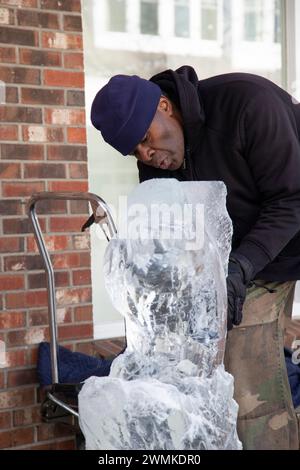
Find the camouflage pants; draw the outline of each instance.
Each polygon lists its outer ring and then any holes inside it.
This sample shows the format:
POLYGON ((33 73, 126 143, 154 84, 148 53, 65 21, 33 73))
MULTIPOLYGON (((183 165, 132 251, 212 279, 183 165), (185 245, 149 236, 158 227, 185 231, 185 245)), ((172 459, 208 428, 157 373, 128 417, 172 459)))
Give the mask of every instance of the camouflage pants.
POLYGON ((291 316, 295 285, 295 281, 283 282, 271 282, 257 281, 257 284, 263 284, 272 289, 276 289, 276 293, 270 293, 264 288, 254 286, 248 289, 243 311, 243 322, 228 333, 225 355, 225 369, 235 377, 235 392, 234 396, 239 405, 238 426, 238 434, 244 449, 299 449, 298 424, 293 406, 284 358, 283 343, 284 317, 291 316))

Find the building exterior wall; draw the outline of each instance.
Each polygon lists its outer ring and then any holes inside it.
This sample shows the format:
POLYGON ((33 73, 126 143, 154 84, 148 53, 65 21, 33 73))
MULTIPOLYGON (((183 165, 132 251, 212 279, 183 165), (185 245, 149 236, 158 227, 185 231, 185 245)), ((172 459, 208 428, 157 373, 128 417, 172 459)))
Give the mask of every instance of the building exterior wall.
MULTIPOLYGON (((0 169, 1 190, 0 255, 0 341, 0 448, 70 449, 74 447, 74 436, 70 430, 57 425, 42 423, 40 415, 40 394, 36 369, 38 343, 49 339, 45 276, 26 212, 26 202, 31 194, 38 191, 84 191, 88 190, 84 97, 83 51, 80 0, 0 0, 0 80, 5 96, 0 105, 0 132, 1 146, 0 169)), ((46 238, 56 273, 59 333, 60 343, 76 351, 90 352, 93 329, 91 296, 89 236, 80 232, 80 228, 88 213, 86 204, 78 202, 67 203, 62 201, 49 205, 42 204, 38 210, 42 228, 48 234, 46 238)))

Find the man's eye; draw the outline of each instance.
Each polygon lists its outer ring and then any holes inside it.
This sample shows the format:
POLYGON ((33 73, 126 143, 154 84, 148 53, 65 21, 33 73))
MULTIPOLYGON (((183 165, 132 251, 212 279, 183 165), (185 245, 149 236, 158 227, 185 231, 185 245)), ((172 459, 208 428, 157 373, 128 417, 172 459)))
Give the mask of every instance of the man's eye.
POLYGON ((141 143, 145 143, 146 142, 148 138, 148 134, 147 133, 141 141, 141 143))

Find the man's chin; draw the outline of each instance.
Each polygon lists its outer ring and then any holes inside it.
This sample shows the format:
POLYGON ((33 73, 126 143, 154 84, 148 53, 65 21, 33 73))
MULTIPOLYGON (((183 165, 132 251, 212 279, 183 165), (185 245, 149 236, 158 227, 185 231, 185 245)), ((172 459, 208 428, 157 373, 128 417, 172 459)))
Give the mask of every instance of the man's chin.
POLYGON ((179 169, 181 168, 183 164, 183 160, 179 162, 178 161, 174 162, 173 161, 170 169, 170 170, 174 171, 179 169))

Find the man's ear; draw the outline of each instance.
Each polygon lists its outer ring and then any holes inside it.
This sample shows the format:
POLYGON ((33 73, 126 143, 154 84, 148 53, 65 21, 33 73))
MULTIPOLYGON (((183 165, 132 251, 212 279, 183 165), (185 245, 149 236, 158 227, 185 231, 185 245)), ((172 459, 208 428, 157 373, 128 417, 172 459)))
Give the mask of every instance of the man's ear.
POLYGON ((170 115, 174 114, 173 113, 173 108, 172 104, 170 100, 164 96, 161 96, 158 107, 161 111, 166 112, 170 115))

